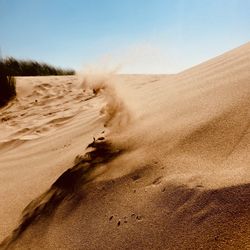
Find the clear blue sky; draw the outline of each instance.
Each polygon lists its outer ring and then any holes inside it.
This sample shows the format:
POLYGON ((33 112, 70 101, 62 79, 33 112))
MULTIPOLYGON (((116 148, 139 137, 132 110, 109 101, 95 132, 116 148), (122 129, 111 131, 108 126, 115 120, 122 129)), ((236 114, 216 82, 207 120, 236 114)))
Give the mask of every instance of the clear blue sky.
POLYGON ((59 66, 79 69, 89 63, 94 63, 102 58, 115 64, 123 64, 123 72, 140 73, 166 73, 177 72, 245 43, 250 41, 250 0, 0 0, 0 45, 3 56, 11 56, 22 59, 33 59, 50 63, 59 66))

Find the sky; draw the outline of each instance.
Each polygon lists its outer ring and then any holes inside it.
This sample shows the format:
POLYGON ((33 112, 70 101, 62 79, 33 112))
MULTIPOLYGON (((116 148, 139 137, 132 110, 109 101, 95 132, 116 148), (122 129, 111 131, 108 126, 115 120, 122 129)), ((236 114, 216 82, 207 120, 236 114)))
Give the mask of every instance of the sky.
POLYGON ((250 41, 250 0, 0 0, 0 45, 2 57, 11 56, 20 59, 32 59, 52 64, 52 65, 83 70, 91 65, 118 67, 121 73, 176 73, 207 60, 250 41))

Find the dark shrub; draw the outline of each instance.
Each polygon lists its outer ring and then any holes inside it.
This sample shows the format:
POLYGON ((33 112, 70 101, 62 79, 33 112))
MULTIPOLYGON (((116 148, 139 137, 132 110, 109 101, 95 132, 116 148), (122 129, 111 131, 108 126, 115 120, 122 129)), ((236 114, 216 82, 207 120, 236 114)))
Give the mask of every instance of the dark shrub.
POLYGON ((10 100, 16 96, 15 81, 14 77, 12 77, 10 72, 8 71, 6 67, 2 61, 0 61, 0 107, 1 107, 7 104, 9 100, 10 100))
POLYGON ((1 107, 7 104, 9 100, 16 96, 15 84, 15 80, 13 76, 37 76, 58 75, 74 75, 76 71, 68 69, 63 69, 49 65, 45 63, 40 63, 35 61, 29 60, 17 60, 13 57, 9 57, 2 60, 0 60, 0 107, 1 107))
POLYGON ((50 65, 45 63, 41 63, 31 60, 17 60, 12 57, 10 57, 3 60, 3 64, 8 68, 9 73, 14 76, 37 76, 58 75, 74 75, 76 71, 69 69, 63 69, 56 67, 50 65))

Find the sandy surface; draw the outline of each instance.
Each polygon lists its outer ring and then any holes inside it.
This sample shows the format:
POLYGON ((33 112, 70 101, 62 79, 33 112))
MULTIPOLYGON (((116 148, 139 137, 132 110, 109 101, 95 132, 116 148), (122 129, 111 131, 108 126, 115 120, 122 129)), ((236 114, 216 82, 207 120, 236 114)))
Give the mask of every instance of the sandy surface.
POLYGON ((47 77, 19 78, 17 83, 18 99, 0 112, 0 240, 4 240, 1 247, 11 249, 250 249, 250 154, 250 43, 202 64, 175 75, 116 75, 106 72, 96 75, 86 75, 83 79, 79 77, 47 77))

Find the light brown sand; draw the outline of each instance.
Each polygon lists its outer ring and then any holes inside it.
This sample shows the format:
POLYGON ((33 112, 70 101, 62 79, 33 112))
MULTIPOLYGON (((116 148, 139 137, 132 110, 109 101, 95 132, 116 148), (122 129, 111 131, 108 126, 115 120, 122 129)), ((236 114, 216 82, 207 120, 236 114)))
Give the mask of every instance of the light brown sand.
POLYGON ((86 77, 84 87, 95 88, 100 85, 100 93, 95 97, 89 89, 83 93, 78 79, 70 77, 46 78, 19 78, 19 101, 1 111, 0 178, 0 216, 1 220, 0 235, 4 238, 10 235, 2 246, 13 249, 250 249, 250 158, 249 154, 250 146, 250 43, 195 67, 175 75, 167 76, 124 76, 86 77), (86 146, 96 134, 106 138, 92 144, 93 152, 73 163, 76 154, 84 154, 86 146), (21 216, 22 209, 32 201, 21 216), (101 134, 105 122, 105 134, 101 134), (18 229, 10 234, 14 227, 18 229))

